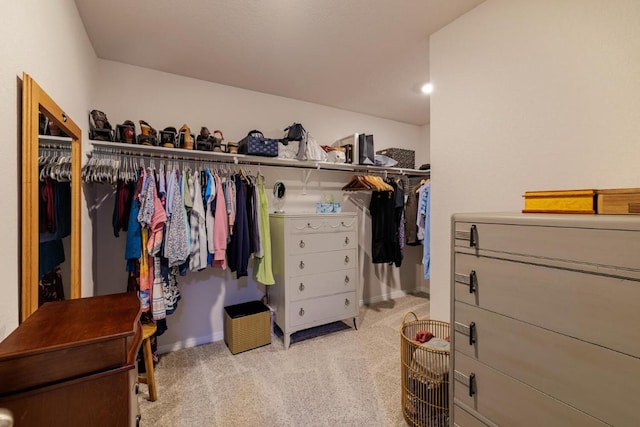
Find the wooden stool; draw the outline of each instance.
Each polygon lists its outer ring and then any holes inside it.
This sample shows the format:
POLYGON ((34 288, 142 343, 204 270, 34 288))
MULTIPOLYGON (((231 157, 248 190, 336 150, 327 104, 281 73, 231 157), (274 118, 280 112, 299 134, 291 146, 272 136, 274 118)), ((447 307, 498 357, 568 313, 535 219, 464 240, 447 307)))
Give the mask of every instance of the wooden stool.
POLYGON ((151 323, 149 324, 142 324, 143 340, 143 349, 145 369, 146 372, 144 376, 138 374, 138 381, 148 385, 149 393, 149 401, 156 401, 157 395, 156 385, 154 371, 153 358, 150 341, 150 338, 155 334, 157 327, 155 323, 151 323))

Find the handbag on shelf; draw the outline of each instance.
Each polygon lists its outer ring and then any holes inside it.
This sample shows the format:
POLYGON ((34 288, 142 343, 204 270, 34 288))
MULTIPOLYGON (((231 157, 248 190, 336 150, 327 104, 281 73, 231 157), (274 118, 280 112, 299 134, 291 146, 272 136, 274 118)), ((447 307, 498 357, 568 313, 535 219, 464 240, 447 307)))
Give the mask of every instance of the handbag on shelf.
POLYGON ((265 138, 263 134, 258 130, 252 130, 243 139, 239 141, 238 151, 240 154, 244 154, 267 157, 278 157, 278 146, 279 140, 277 139, 265 138))

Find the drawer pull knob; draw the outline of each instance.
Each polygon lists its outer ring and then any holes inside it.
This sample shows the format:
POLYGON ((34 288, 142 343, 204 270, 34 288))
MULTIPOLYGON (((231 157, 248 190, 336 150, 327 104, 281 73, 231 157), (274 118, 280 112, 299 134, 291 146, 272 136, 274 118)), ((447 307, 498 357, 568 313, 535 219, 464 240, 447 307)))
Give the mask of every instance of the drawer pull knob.
POLYGON ((470 271, 469 280, 469 293, 475 293, 477 288, 477 277, 476 272, 477 271, 474 270, 470 271))
POLYGON ((301 282, 299 286, 299 289, 301 292, 304 291, 305 287, 303 283, 301 282))
POLYGON ((477 247, 477 228, 475 224, 473 225, 471 225, 470 231, 469 246, 473 248, 473 247, 477 247))
POLYGON ((349 243, 349 237, 347 237, 349 236, 345 237, 345 245, 348 245, 349 243))
POLYGON ((305 246, 305 242, 302 240, 300 240, 299 246, 300 248, 304 248, 305 246))
POLYGON ((471 322, 469 326, 469 345, 472 346, 476 343, 476 326, 475 322, 471 322))
POLYGON ((346 298, 345 301, 345 306, 349 306, 350 304, 350 302, 348 298, 346 298))
POLYGON ((303 308, 300 308, 299 312, 299 316, 302 316, 300 317, 304 316, 305 312, 303 308))
POLYGON ((348 275, 346 275, 344 281, 345 285, 349 283, 350 281, 350 279, 348 275))
POLYGON ((345 264, 348 264, 350 260, 349 257, 350 256, 345 256, 345 261, 344 259, 345 264))
POLYGON ((304 269, 305 267, 305 265, 303 261, 300 261, 299 267, 300 269, 304 269))

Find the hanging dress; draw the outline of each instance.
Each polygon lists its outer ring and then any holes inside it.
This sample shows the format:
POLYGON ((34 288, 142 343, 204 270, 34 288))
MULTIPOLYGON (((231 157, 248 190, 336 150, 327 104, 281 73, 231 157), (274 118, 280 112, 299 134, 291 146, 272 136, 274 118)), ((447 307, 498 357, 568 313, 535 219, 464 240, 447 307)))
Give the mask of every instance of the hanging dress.
POLYGON ((261 234, 262 257, 256 256, 254 263, 254 269, 256 280, 265 285, 271 285, 275 284, 272 269, 271 242, 269 220, 269 207, 264 185, 264 177, 258 177, 257 184, 259 207, 259 213, 258 218, 261 234))

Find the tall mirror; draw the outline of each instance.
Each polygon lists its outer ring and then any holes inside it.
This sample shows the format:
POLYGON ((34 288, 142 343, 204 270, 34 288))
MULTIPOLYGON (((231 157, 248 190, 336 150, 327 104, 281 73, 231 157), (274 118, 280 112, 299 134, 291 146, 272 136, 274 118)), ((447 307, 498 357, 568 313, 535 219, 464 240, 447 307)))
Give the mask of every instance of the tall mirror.
POLYGON ((22 165, 21 244, 21 296, 20 319, 24 321, 46 301, 81 297, 81 253, 80 249, 81 235, 80 223, 81 177, 80 157, 81 153, 81 130, 29 75, 23 74, 22 91, 22 165))

